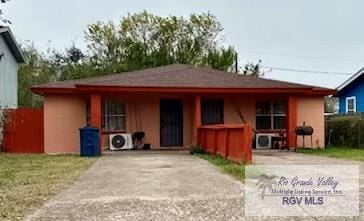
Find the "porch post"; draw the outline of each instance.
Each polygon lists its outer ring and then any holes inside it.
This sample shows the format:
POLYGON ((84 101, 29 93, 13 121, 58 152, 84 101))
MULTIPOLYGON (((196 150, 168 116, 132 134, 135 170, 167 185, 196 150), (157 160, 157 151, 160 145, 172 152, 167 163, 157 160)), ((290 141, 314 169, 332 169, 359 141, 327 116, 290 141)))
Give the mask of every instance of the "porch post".
POLYGON ((195 102, 194 119, 194 129, 193 142, 194 144, 198 144, 198 129, 201 125, 201 97, 198 95, 196 95, 195 98, 195 102))
POLYGON ((101 129, 101 95, 97 94, 92 94, 90 97, 90 102, 91 122, 91 126, 99 129, 100 131, 101 129))
POLYGON ((287 108, 287 115, 286 126, 287 146, 289 148, 291 148, 296 146, 296 142, 295 141, 296 137, 295 133, 295 129, 297 125, 297 97, 295 96, 290 96, 288 97, 287 108))

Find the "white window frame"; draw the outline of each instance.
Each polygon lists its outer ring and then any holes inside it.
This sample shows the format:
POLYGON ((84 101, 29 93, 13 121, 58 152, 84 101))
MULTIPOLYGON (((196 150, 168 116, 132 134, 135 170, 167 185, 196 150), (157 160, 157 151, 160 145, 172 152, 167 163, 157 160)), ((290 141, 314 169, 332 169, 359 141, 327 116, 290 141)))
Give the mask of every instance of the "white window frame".
POLYGON ((352 112, 352 113, 356 113, 357 111, 356 100, 356 96, 349 96, 351 97, 346 97, 346 113, 349 113, 349 100, 353 100, 353 107, 354 105, 352 112))

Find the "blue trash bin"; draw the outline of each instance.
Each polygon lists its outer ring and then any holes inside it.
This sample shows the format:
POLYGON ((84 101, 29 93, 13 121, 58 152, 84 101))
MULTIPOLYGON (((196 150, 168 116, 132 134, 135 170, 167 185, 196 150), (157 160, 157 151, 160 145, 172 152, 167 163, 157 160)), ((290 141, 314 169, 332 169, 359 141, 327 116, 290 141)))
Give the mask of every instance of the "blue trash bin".
POLYGON ((80 155, 86 157, 90 157, 99 156, 100 154, 100 139, 99 130, 98 128, 90 127, 83 127, 85 128, 80 128, 80 155))

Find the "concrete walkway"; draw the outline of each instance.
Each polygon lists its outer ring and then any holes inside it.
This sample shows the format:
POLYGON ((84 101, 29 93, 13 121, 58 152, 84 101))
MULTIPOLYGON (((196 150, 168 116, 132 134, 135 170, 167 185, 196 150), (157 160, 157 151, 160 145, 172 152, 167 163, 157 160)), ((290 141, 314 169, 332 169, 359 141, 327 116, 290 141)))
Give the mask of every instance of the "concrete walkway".
POLYGON ((161 153, 156 152, 146 153, 134 153, 129 154, 103 156, 73 185, 68 189, 62 192, 33 214, 26 220, 98 220, 186 220, 242 220, 244 215, 243 186, 240 182, 229 176, 221 173, 218 169, 206 161, 185 152, 161 153))

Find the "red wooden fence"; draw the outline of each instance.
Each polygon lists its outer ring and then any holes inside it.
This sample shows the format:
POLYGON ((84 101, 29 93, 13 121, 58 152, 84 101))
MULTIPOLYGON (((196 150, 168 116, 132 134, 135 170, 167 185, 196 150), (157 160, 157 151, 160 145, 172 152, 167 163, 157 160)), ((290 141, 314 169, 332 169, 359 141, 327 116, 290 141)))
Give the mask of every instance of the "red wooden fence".
POLYGON ((3 143, 5 152, 16 153, 44 153, 44 134, 43 113, 43 109, 21 108, 16 109, 8 109, 4 110, 4 116, 3 121, 4 125, 3 132, 3 143))
POLYGON ((252 130, 249 124, 240 124, 238 125, 215 125, 203 126, 199 128, 198 137, 198 143, 206 153, 216 154, 233 161, 240 163, 250 163, 252 160, 252 130))

